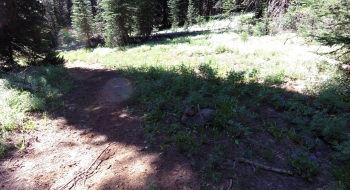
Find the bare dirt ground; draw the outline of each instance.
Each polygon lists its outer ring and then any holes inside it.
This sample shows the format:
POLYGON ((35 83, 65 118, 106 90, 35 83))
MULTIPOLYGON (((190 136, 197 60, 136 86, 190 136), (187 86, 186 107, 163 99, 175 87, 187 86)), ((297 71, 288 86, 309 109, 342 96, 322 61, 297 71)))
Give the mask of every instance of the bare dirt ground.
POLYGON ((103 68, 97 65, 92 65, 77 62, 65 64, 74 82, 71 92, 63 97, 64 105, 56 111, 45 116, 40 116, 36 121, 36 128, 29 133, 18 134, 16 139, 11 139, 15 143, 20 138, 24 138, 26 147, 22 152, 14 147, 9 158, 0 161, 0 189, 8 190, 19 189, 80 189, 158 189, 201 189, 196 174, 191 169, 188 159, 180 154, 173 148, 169 147, 166 154, 153 152, 148 149, 148 143, 142 131, 139 114, 128 107, 126 101, 132 90, 131 82, 127 78, 118 77, 114 71, 103 68))

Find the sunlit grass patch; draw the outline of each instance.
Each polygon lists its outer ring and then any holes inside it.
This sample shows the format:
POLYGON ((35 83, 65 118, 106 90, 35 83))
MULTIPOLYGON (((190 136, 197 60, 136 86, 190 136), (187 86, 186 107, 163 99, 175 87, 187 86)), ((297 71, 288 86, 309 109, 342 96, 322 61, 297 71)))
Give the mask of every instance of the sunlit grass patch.
MULTIPOLYGON (((337 68, 333 63, 329 63, 330 59, 316 54, 315 51, 319 49, 314 45, 309 46, 301 39, 290 34, 283 34, 275 36, 252 37, 246 42, 242 42, 237 34, 232 32, 227 33, 180 37, 171 40, 164 44, 160 43, 145 44, 140 46, 132 46, 128 47, 124 50, 103 48, 97 48, 92 51, 84 50, 71 51, 62 53, 68 61, 74 61, 78 60, 90 63, 99 63, 104 66, 116 68, 132 66, 135 67, 160 65, 169 67, 183 64, 197 67, 201 64, 211 62, 217 68, 219 73, 226 73, 232 70, 239 71, 244 71, 256 69, 260 72, 255 74, 255 78, 262 81, 269 80, 271 83, 271 76, 279 76, 280 79, 275 81, 280 84, 289 81, 315 81, 320 82, 328 80, 330 78, 338 76, 337 68)), ((325 51, 325 47, 321 48, 325 51)))
POLYGON ((71 81, 66 69, 62 67, 47 66, 45 67, 30 67, 21 72, 15 73, 5 73, 0 76, 0 121, 0 142, 2 138, 6 138, 5 134, 9 131, 25 127, 30 124, 26 124, 27 114, 29 112, 34 112, 48 110, 48 111, 58 107, 60 104, 59 98, 70 90, 71 86, 71 81), (24 86, 28 86, 25 89, 24 86))

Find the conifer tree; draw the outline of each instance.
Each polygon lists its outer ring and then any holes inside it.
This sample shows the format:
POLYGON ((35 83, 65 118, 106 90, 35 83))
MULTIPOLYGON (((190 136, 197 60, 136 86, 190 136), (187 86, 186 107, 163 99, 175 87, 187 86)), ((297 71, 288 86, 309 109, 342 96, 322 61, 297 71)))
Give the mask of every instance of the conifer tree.
POLYGON ((30 64, 34 64, 36 60, 42 59, 49 53, 51 52, 49 44, 49 30, 46 19, 44 17, 45 12, 42 4, 36 0, 3 0, 0 4, 0 62, 5 62, 1 65, 7 67, 12 67, 16 65, 16 58, 23 58, 30 64))
POLYGON ((187 21, 190 26, 194 24, 195 22, 196 17, 197 19, 199 12, 198 14, 198 10, 195 5, 195 0, 188 0, 187 18, 187 21))
POLYGON ((91 47, 90 38, 92 36, 94 23, 93 22, 92 8, 89 0, 74 0, 73 4, 74 4, 72 20, 73 20, 73 26, 78 29, 78 30, 84 37, 86 41, 86 45, 87 47, 91 47))
POLYGON ((315 37, 318 41, 328 46, 334 46, 338 45, 339 46, 338 50, 332 53, 340 53, 339 57, 344 59, 345 62, 350 63, 350 24, 349 26, 350 20, 350 9, 349 11, 350 4, 350 0, 343 0, 327 1, 323 0, 313 4, 312 8, 321 22, 319 25, 315 25, 317 30, 310 31, 311 36, 315 37))
POLYGON ((170 19, 172 23, 172 27, 176 27, 184 24, 184 23, 187 19, 188 1, 189 0, 169 0, 168 5, 169 7, 170 19))
POLYGON ((133 1, 127 0, 103 0, 99 5, 102 15, 103 20, 105 21, 104 26, 104 35, 106 38, 106 42, 107 46, 113 47, 120 46, 126 46, 129 42, 129 35, 132 31, 133 25, 134 24, 133 13, 134 8, 133 6, 133 1))
POLYGON ((137 6, 135 17, 135 27, 138 35, 144 36, 146 37, 150 35, 156 22, 156 7, 157 1, 153 0, 146 1, 142 0, 138 0, 135 5, 137 6))
POLYGON ((170 19, 172 24, 173 29, 174 28, 178 26, 180 22, 180 16, 181 12, 180 7, 179 5, 181 0, 169 0, 168 4, 170 11, 169 10, 170 15, 170 19))

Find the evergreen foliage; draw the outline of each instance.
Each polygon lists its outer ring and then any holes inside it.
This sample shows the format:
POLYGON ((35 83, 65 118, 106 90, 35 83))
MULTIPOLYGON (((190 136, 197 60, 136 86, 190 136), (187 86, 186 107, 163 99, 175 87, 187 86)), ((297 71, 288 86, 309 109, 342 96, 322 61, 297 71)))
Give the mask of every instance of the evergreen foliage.
POLYGON ((110 47, 123 46, 129 44, 129 34, 132 32, 134 20, 133 18, 133 14, 134 6, 132 8, 133 2, 128 0, 103 0, 99 5, 102 13, 102 17, 105 22, 104 25, 104 34, 106 38, 106 45, 110 47))
POLYGON ((168 4, 170 11, 169 10, 172 26, 174 28, 178 26, 180 22, 180 13, 181 15, 180 5, 179 7, 181 0, 169 0, 169 4, 168 4))
POLYGON ((78 29, 78 30, 83 36, 86 41, 86 45, 87 47, 91 47, 90 38, 92 35, 94 26, 92 11, 91 2, 86 0, 74 0, 74 5, 73 14, 72 19, 73 17, 73 26, 78 29))
POLYGON ((21 58, 30 63, 34 62, 43 58, 46 54, 50 52, 50 44, 48 39, 50 34, 46 19, 44 17, 45 14, 43 5, 38 0, 28 0, 24 1, 20 0, 4 0, 0 5, 0 61, 2 61, 2 67, 12 67, 17 65, 16 59, 21 58))
POLYGON ((146 37, 150 35, 156 22, 156 8, 157 2, 154 0, 146 1, 142 0, 138 0, 136 3, 137 8, 136 10, 135 23, 135 27, 138 35, 144 36, 146 37))
POLYGON ((225 13, 227 13, 231 12, 231 11, 234 7, 236 4, 236 0, 223 0, 222 5, 222 7, 225 13))
POLYGON ((51 37, 50 41, 53 46, 57 46, 58 44, 58 36, 61 29, 63 28, 71 25, 71 10, 72 4, 71 0, 63 0, 65 1, 59 0, 43 0, 42 3, 45 9, 45 17, 48 22, 49 28, 51 33, 51 37))
POLYGON ((337 45, 341 46, 333 53, 340 53, 340 56, 345 60, 343 61, 349 62, 350 60, 349 56, 350 52, 350 24, 349 26, 350 20, 350 9, 349 11, 350 4, 350 0, 341 0, 327 1, 323 0, 313 4, 313 10, 315 10, 315 13, 322 23, 319 25, 318 30, 319 32, 315 34, 311 34, 311 36, 314 36, 317 40, 325 45, 329 46, 333 46, 337 45))
POLYGON ((335 54, 342 61, 349 62, 350 58, 349 56, 350 50, 350 37, 349 33, 350 29, 349 22, 350 24, 350 11, 348 8, 350 5, 350 0, 331 0, 333 1, 323 0, 319 1, 315 0, 293 0, 289 2, 288 12, 284 15, 285 19, 284 28, 299 32, 299 33, 313 38, 325 45, 330 46, 337 46, 336 50, 328 53, 335 54))
POLYGON ((199 14, 198 10, 195 5, 195 0, 189 0, 188 4, 187 17, 187 21, 190 26, 195 23, 195 21, 199 14))
POLYGON ((176 27, 184 24, 187 19, 188 1, 186 0, 169 0, 168 4, 171 23, 173 28, 177 28, 176 27))

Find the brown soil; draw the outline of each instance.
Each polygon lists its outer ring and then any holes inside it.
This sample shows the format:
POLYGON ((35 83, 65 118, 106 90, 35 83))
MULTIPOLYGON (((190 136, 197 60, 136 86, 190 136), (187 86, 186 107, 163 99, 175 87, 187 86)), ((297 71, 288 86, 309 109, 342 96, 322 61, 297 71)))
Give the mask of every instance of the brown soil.
MULTIPOLYGON (((72 91, 63 97, 64 106, 47 117, 37 118, 35 130, 27 134, 16 135, 25 139, 26 147, 24 152, 14 148, 10 158, 1 161, 0 176, 0 189, 12 190, 17 189, 120 189, 146 189, 156 185, 158 189, 200 189, 196 175, 191 169, 188 159, 180 154, 174 149, 169 148, 165 154, 150 151, 148 142, 144 136, 139 115, 136 111, 128 107, 126 101, 131 92, 132 87, 130 82, 127 78, 118 77, 114 71, 102 68, 97 65, 92 65, 77 62, 65 64, 74 80, 72 91)), ((15 144, 20 139, 12 139, 15 144)))

